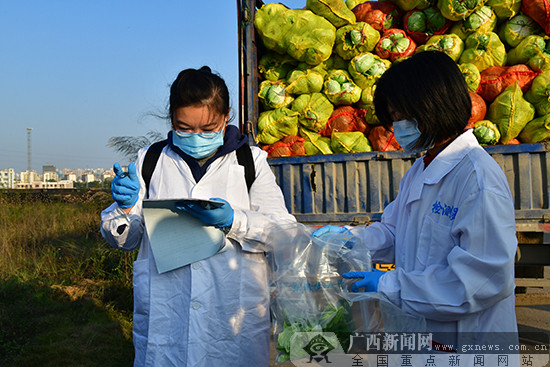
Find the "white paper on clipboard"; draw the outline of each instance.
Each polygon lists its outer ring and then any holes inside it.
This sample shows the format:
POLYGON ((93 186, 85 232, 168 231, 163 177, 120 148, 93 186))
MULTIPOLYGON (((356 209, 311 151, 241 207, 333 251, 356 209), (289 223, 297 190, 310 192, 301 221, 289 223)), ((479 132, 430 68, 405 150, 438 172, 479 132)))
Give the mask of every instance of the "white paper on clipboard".
POLYGON ((215 254, 223 247, 224 235, 222 231, 211 226, 204 226, 202 222, 194 216, 176 208, 178 202, 190 200, 195 201, 195 199, 171 199, 167 200, 143 200, 143 214, 147 231, 158 272, 163 273, 209 257, 215 254))

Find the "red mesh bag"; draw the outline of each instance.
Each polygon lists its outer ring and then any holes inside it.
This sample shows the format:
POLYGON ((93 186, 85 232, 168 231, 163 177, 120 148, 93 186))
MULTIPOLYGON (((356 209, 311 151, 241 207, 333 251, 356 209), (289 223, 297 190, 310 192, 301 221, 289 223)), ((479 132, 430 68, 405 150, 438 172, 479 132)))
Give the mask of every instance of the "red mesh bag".
POLYGON ((269 157, 287 157, 294 156, 305 155, 304 138, 292 135, 290 135, 285 137, 277 142, 272 144, 263 146, 262 149, 267 152, 269 157))
POLYGON ((404 30, 393 28, 385 31, 377 44, 375 48, 375 53, 380 57, 384 59, 389 59, 392 63, 400 59, 406 58, 412 55, 416 48, 416 43, 406 34, 404 30), (405 38, 409 40, 408 46, 402 50, 398 43, 405 38), (391 47, 385 47, 386 43, 386 40, 390 40, 391 47), (396 38, 395 34, 399 33, 403 36, 400 38, 396 38))
POLYGON ((476 122, 484 119, 487 111, 487 107, 486 103, 482 97, 478 94, 474 92, 469 92, 472 104, 472 109, 471 116, 466 127, 467 128, 473 128, 475 123, 476 122))
POLYGON ((368 139, 371 144, 373 151, 391 151, 400 150, 401 148, 395 139, 393 131, 393 128, 390 128, 391 131, 386 130, 383 126, 379 125, 373 127, 370 131, 368 135, 368 139))
POLYGON ((486 69, 480 73, 481 77, 480 83, 477 92, 486 102, 491 102, 510 85, 516 80, 521 89, 525 93, 530 87, 533 80, 539 73, 530 69, 528 66, 521 64, 510 66, 493 66, 486 69))
POLYGON ((381 33, 391 28, 398 28, 399 24, 399 20, 401 17, 401 12, 398 6, 388 1, 368 1, 353 8, 353 13, 355 14, 357 22, 365 22, 381 33))
POLYGON ((365 119, 365 110, 354 108, 350 106, 342 106, 335 109, 331 115, 324 129, 320 131, 320 134, 327 137, 331 137, 333 131, 340 132, 348 132, 359 131, 367 134, 370 128, 365 119))
POLYGON ((532 19, 543 28, 546 34, 550 34, 550 7, 549 0, 522 0, 521 11, 532 19))

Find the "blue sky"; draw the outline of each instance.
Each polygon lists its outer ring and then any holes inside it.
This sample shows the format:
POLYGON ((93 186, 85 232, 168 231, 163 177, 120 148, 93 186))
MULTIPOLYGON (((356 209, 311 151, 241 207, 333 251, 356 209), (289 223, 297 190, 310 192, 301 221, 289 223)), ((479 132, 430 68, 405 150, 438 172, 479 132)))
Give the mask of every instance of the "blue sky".
MULTIPOLYGON (((27 169, 27 126, 32 128, 32 168, 40 172, 43 165, 51 164, 59 168, 110 168, 115 161, 126 163, 122 157, 106 145, 110 136, 138 136, 154 130, 164 133, 169 130, 166 122, 150 115, 165 112, 169 85, 182 69, 208 65, 226 80, 233 100, 232 107, 238 108, 238 71, 237 2, 232 0, 205 1, 171 0, 154 1, 60 0, 24 0, 16 1, 0 0, 0 127, 0 169, 13 168, 18 172, 27 169)), ((281 1, 291 8, 303 7, 306 0, 281 1)))

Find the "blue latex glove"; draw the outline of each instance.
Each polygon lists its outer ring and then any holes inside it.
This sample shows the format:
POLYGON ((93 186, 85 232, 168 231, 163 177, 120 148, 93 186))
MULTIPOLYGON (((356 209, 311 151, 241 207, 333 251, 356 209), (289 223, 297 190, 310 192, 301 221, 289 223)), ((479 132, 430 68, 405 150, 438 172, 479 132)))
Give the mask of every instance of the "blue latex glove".
POLYGON ((346 279, 353 279, 364 278, 361 280, 357 281, 352 284, 352 292, 358 292, 360 288, 365 288, 365 292, 378 292, 378 285, 380 277, 387 273, 376 269, 372 269, 371 271, 367 272, 349 272, 342 274, 342 277, 346 279))
POLYGON ((140 184, 139 179, 136 173, 136 167, 134 163, 129 164, 127 173, 123 171, 119 163, 115 163, 113 168, 116 175, 112 182, 111 189, 112 198, 117 202, 120 207, 125 209, 130 208, 135 205, 139 197, 140 184))
POLYGON ((219 198, 210 198, 210 200, 223 201, 225 204, 219 207, 210 208, 206 208, 195 202, 181 202, 176 207, 181 210, 184 210, 193 215, 203 222, 205 225, 214 226, 217 228, 224 229, 231 227, 232 223, 233 223, 234 211, 227 201, 219 198))
POLYGON ((347 230, 347 228, 339 226, 330 225, 326 225, 322 227, 321 227, 312 233, 313 238, 314 237, 318 237, 318 238, 325 234, 330 233, 345 233, 347 230))
MULTIPOLYGON (((341 234, 348 232, 348 229, 344 227, 331 225, 325 225, 312 233, 312 236, 318 238, 323 239, 323 235, 333 233, 343 233, 341 234)), ((352 249, 355 244, 355 237, 352 237, 351 239, 344 244, 344 246, 350 249, 352 249)))

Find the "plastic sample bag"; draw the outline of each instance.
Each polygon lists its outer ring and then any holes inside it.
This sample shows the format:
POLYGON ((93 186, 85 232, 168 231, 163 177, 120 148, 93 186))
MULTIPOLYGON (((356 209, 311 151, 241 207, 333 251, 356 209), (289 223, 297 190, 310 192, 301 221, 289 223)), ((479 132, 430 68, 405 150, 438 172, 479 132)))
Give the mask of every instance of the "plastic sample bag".
POLYGON ((270 269, 271 308, 276 346, 279 353, 277 360, 280 364, 290 359, 290 348, 303 333, 315 332, 320 333, 335 333, 338 338, 338 342, 344 352, 349 346, 350 334, 356 331, 352 321, 351 303, 345 296, 346 292, 344 280, 341 276, 343 272, 368 270, 371 266, 370 255, 366 253, 363 260, 352 259, 349 255, 351 250, 346 247, 346 243, 354 238, 351 234, 333 233, 322 236, 323 239, 311 236, 315 228, 298 223, 283 224, 268 228, 268 258, 270 269))
POLYGON ((274 340, 278 353, 277 362, 296 361, 311 362, 312 352, 310 348, 316 337, 321 339, 323 345, 333 353, 349 353, 366 349, 364 344, 352 344, 353 335, 358 333, 399 332, 424 332, 426 328, 425 318, 407 314, 377 293, 350 293, 346 290, 353 281, 343 279, 340 274, 351 271, 368 271, 371 267, 370 255, 366 253, 361 259, 353 258, 350 249, 345 245, 355 237, 345 233, 327 233, 320 238, 311 236, 315 229, 299 223, 286 223, 286 224, 268 227, 266 240, 270 270, 271 309, 274 331, 274 340))

